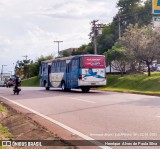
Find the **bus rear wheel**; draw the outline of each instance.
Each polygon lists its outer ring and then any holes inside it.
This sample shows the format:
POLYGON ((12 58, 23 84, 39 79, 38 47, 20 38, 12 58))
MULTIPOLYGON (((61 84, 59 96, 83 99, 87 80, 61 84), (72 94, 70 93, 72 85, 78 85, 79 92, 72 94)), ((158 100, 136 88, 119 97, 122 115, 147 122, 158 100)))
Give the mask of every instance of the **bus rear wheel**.
POLYGON ((90 88, 91 87, 82 87, 81 89, 83 93, 85 93, 89 92, 90 88))
POLYGON ((62 82, 61 85, 62 91, 67 91, 68 92, 72 90, 70 88, 66 88, 65 83, 66 82, 62 82))

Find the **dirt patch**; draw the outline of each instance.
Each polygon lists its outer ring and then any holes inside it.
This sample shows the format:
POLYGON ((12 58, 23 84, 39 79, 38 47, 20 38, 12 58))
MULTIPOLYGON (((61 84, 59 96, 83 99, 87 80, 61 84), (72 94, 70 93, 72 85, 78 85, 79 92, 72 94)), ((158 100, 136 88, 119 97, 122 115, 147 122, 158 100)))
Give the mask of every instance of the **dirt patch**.
MULTIPOLYGON (((3 104, 8 110, 9 111, 8 114, 4 113, 5 112, 0 112, 0 122, 3 126, 7 127, 9 131, 13 136, 13 138, 9 138, 9 139, 18 140, 60 140, 60 142, 59 146, 54 146, 54 149, 74 149, 78 147, 72 147, 70 143, 63 140, 55 134, 49 131, 44 127, 39 124, 30 118, 26 115, 15 110, 7 105, 3 104)), ((53 146, 51 147, 40 147, 43 148, 48 149, 53 148, 53 146)), ((28 149, 28 147, 26 148, 28 149)), ((30 146, 29 148, 31 148, 30 146)), ((33 146, 32 148, 34 148, 33 146)))

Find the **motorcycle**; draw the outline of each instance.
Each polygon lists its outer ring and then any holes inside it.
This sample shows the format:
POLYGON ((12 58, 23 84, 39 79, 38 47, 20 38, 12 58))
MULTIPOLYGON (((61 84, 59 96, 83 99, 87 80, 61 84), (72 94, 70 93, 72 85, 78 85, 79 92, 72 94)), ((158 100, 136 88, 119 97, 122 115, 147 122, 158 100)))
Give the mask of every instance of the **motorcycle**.
POLYGON ((21 88, 21 84, 19 83, 20 84, 15 84, 13 90, 14 95, 17 94, 18 95, 21 90, 20 86, 21 88))

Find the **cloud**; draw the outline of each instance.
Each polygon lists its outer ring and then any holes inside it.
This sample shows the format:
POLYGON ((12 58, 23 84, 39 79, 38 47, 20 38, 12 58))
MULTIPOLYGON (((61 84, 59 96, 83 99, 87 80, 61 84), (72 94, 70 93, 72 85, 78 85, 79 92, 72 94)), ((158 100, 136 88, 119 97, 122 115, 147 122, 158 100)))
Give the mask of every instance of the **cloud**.
MULTIPOLYGON (((105 17, 111 15, 111 16, 117 12, 115 10, 114 12, 112 8, 116 7, 115 6, 115 3, 107 2, 103 0, 99 1, 83 0, 78 0, 74 1, 70 1, 58 3, 54 5, 53 5, 49 8, 45 8, 36 13, 40 15, 48 16, 50 17, 62 19, 94 19, 95 17, 97 18, 103 14, 107 13, 106 14, 106 15, 102 17, 105 17), (107 9, 108 6, 110 6, 110 9, 107 9)), ((116 3, 116 0, 112 1, 114 2, 115 1, 116 3)))
POLYGON ((61 0, 57 1, 53 0, 6 0, 0 0, 0 53, 0 65, 7 64, 6 70, 11 69, 9 66, 13 66, 13 62, 14 64, 17 60, 21 60, 24 58, 22 56, 27 54, 30 59, 35 59, 41 55, 56 54, 57 52, 57 44, 52 41, 57 40, 63 40, 64 42, 60 44, 60 50, 72 47, 78 47, 89 42, 89 38, 88 36, 91 27, 90 22, 94 19, 99 19, 99 22, 106 23, 110 22, 117 11, 116 4, 117 0, 66 0, 61 0))

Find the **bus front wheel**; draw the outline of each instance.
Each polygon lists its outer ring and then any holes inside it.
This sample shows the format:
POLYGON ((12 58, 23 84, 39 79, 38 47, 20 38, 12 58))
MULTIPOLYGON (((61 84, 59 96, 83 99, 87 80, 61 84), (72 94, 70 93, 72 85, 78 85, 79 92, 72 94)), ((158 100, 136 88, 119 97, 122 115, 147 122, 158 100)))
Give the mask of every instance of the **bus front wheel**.
POLYGON ((66 91, 65 82, 62 82, 61 86, 62 90, 62 91, 66 91))
POLYGON ((50 87, 45 87, 47 91, 48 89, 49 91, 50 87))
POLYGON ((83 93, 85 93, 89 92, 90 88, 91 87, 82 87, 81 89, 83 93))
POLYGON ((51 89, 50 88, 46 82, 45 84, 45 89, 47 90, 51 89))

